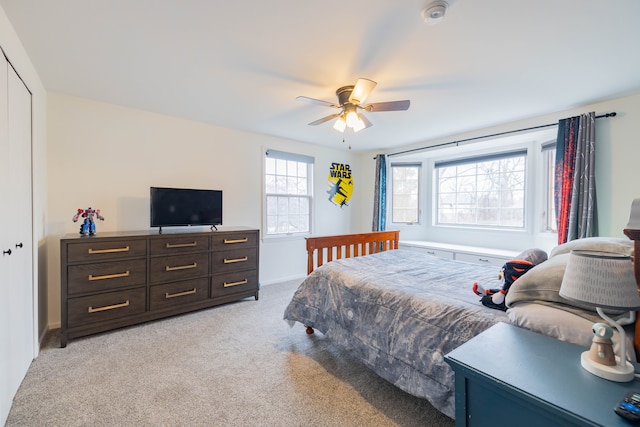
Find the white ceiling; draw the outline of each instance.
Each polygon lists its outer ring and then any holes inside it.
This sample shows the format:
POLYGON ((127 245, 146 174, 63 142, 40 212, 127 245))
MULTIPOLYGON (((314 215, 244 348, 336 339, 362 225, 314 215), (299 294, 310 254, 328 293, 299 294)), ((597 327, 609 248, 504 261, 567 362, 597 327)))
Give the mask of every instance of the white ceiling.
POLYGON ((298 95, 336 102, 335 90, 364 76, 379 83, 366 102, 411 99, 409 111, 367 113, 374 126, 356 134, 344 133, 353 150, 389 148, 557 111, 640 92, 640 0, 451 0, 444 21, 434 26, 425 25, 420 13, 431 0, 386 1, 382 0, 260 0, 250 1, 228 0, 0 0, 1 5, 14 27, 48 90, 218 125, 322 145, 348 147, 329 122, 314 127, 306 124, 336 111, 330 108, 296 101, 298 95))

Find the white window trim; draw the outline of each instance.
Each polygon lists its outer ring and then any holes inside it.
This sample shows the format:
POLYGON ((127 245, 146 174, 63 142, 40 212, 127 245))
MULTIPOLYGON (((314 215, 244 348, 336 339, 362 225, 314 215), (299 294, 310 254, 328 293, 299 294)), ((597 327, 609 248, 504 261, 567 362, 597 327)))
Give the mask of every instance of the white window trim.
POLYGON ((422 221, 422 204, 424 191, 423 174, 423 166, 422 162, 391 162, 388 164, 387 177, 387 221, 389 224, 400 225, 421 225, 422 221), (393 167, 413 167, 418 167, 418 181, 417 222, 397 222, 393 221, 393 207, 394 203, 393 184, 393 167))
POLYGON ((262 154, 262 202, 261 211, 262 222, 261 233, 263 241, 274 240, 296 240, 313 234, 315 227, 314 219, 315 215, 314 202, 315 202, 314 191, 315 157, 288 151, 284 151, 263 147, 261 154, 262 154), (266 157, 270 154, 279 159, 286 160, 291 160, 308 163, 308 195, 296 197, 304 197, 309 199, 309 231, 300 232, 269 234, 267 231, 267 197, 272 194, 267 194, 266 189, 266 157))

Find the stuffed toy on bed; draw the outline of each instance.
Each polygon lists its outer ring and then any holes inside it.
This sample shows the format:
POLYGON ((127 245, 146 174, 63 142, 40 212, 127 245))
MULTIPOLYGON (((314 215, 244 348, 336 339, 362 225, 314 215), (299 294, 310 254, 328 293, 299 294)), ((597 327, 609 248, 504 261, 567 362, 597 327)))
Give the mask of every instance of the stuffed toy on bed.
POLYGON ((529 249, 519 254, 516 258, 505 263, 498 274, 498 278, 501 283, 501 288, 496 288, 486 289, 477 283, 474 283, 472 288, 474 293, 482 297, 480 302, 487 307, 504 311, 508 310, 505 303, 505 298, 511 285, 520 277, 535 266, 547 260, 547 253, 540 249, 529 249))

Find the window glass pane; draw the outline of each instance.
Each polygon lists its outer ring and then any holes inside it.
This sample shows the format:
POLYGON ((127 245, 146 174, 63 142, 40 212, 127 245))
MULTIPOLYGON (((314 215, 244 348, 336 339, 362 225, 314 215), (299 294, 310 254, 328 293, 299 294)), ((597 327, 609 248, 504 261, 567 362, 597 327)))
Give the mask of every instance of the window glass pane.
POLYGON ((303 163, 298 163, 298 169, 297 174, 299 177, 306 178, 307 176, 307 164, 303 163))
POLYGON ((391 202, 392 206, 391 213, 393 222, 411 223, 419 221, 419 202, 420 180, 420 165, 391 165, 392 187, 391 202))
POLYGON ((555 172, 555 165, 556 151, 555 148, 546 150, 543 152, 545 159, 544 158, 545 164, 545 180, 543 187, 545 201, 544 205, 545 225, 545 231, 557 232, 557 228, 555 210, 554 194, 555 172))
POLYGON ((287 163, 285 160, 280 159, 276 159, 276 172, 278 175, 285 176, 287 175, 287 171, 286 167, 287 163))
POLYGON ((271 158, 267 157, 265 160, 265 173, 267 174, 274 175, 276 172, 276 159, 271 158))
POLYGON ((267 196, 266 211, 268 216, 269 215, 273 215, 277 214, 277 198, 272 196, 267 196))
POLYGON ((265 153, 265 210, 264 217, 266 234, 287 234, 303 232, 310 232, 311 201, 312 197, 310 193, 312 188, 311 182, 313 161, 312 157, 277 151, 271 149, 265 153))
POLYGON ((524 228, 525 172, 526 152, 518 152, 511 155, 498 154, 494 159, 484 156, 476 162, 471 159, 465 159, 464 163, 450 162, 445 166, 440 167, 436 165, 437 193, 437 220, 438 224, 477 225, 503 227, 524 228))
POLYGON ((265 182, 266 192, 269 193, 275 193, 276 191, 276 179, 274 175, 267 174, 266 176, 265 174, 265 182))
POLYGON ((286 176, 276 176, 276 189, 275 193, 280 194, 286 194, 287 192, 287 180, 286 176))

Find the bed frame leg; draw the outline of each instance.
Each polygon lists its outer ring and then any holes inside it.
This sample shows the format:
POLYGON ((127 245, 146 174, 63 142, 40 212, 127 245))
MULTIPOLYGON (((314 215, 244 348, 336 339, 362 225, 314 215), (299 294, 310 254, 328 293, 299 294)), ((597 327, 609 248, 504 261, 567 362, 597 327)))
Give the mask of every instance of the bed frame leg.
POLYGON ((310 335, 313 334, 314 334, 314 329, 310 326, 305 325, 306 329, 306 333, 310 335))

